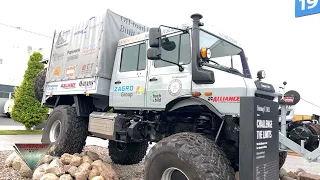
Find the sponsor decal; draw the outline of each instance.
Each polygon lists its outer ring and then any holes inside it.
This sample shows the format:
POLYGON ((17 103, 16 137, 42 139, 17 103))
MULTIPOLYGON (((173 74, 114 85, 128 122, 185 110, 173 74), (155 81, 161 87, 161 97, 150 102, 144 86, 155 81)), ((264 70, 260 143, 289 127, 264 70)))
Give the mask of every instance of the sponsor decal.
POLYGON ((160 103, 162 99, 161 98, 161 94, 156 91, 152 91, 151 93, 152 93, 150 97, 149 95, 149 100, 153 102, 154 103, 160 103))
POLYGON ((179 79, 175 79, 173 80, 169 83, 168 90, 168 91, 171 96, 175 96, 179 95, 182 89, 182 84, 180 80, 179 79))
POLYGON ((54 61, 61 60, 63 59, 64 55, 64 53, 53 53, 52 58, 54 61))
POLYGON ((79 83, 79 87, 83 87, 92 88, 93 87, 94 81, 80 81, 79 83))
POLYGON ((87 22, 86 26, 85 27, 85 28, 75 32, 74 35, 85 34, 87 34, 88 31, 97 27, 98 27, 98 26, 100 23, 92 25, 90 25, 90 22, 96 18, 97 17, 91 17, 87 22))
POLYGON ((143 95, 144 91, 144 88, 141 86, 137 86, 135 93, 138 95, 143 95))
POLYGON ((76 83, 67 83, 65 84, 61 84, 61 88, 67 89, 71 89, 75 88, 76 83))
POLYGON ((93 71, 94 67, 94 63, 88 63, 90 64, 86 64, 82 66, 81 71, 83 73, 88 73, 93 71))
POLYGON ((121 97, 126 97, 131 98, 133 95, 134 90, 134 86, 115 86, 114 91, 117 92, 121 92, 121 97))
POLYGON ((147 32, 149 29, 146 27, 135 22, 128 18, 122 17, 121 15, 121 20, 122 24, 121 22, 119 29, 121 33, 122 32, 130 36, 133 36, 141 33, 142 32, 147 32))
POLYGON ((208 101, 211 101, 217 103, 239 103, 240 101, 240 96, 217 96, 213 97, 208 97, 208 101))
POLYGON ((78 59, 78 55, 79 56, 77 53, 76 55, 72 55, 67 57, 67 61, 72 60, 78 59))
POLYGON ((132 92, 134 90, 134 86, 115 86, 114 89, 115 92, 132 92))
POLYGON ((119 46, 120 46, 131 43, 143 40, 147 38, 148 38, 148 33, 146 34, 140 34, 136 36, 131 37, 130 35, 129 37, 119 40, 118 45, 119 46))
POLYGON ((57 40, 55 44, 56 49, 63 47, 68 45, 69 43, 66 42, 66 40, 70 32, 70 30, 66 31, 61 31, 58 36, 57 40))
POLYGON ((173 79, 180 78, 186 78, 188 76, 186 75, 178 75, 176 76, 172 76, 173 79))
POLYGON ((66 77, 74 77, 75 76, 75 72, 76 66, 71 66, 67 68, 66 69, 66 77))
POLYGON ((121 95, 121 97, 126 97, 131 98, 133 95, 133 93, 126 92, 122 92, 121 95))
POLYGON ((294 97, 285 97, 283 98, 284 102, 293 103, 294 101, 294 97))
POLYGON ((94 44, 89 46, 88 46, 84 48, 83 53, 85 55, 91 54, 96 52, 98 48, 96 44, 94 44))
POLYGON ((58 86, 57 84, 50 84, 47 86, 47 90, 51 90, 52 91, 53 90, 57 90, 58 86))
POLYGON ((69 51, 68 49, 67 53, 68 55, 73 54, 79 52, 80 52, 80 48, 76 49, 69 51))
POLYGON ((219 33, 218 32, 219 36, 231 42, 232 43, 233 43, 241 47, 242 46, 238 43, 240 42, 236 42, 238 41, 220 32, 219 33))
POLYGON ((54 67, 53 75, 55 76, 59 76, 61 72, 61 67, 60 66, 55 68, 54 67))

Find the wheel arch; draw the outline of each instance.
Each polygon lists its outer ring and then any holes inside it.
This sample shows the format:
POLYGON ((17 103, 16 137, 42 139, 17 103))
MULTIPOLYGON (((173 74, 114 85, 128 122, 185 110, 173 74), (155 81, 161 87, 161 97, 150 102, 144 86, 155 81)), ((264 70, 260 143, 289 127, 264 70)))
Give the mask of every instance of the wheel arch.
POLYGON ((168 111, 173 111, 180 108, 190 106, 205 106, 214 113, 221 118, 223 117, 223 114, 222 114, 211 104, 205 100, 201 98, 190 96, 181 96, 169 102, 166 106, 165 110, 168 111))
POLYGON ((79 95, 60 95, 49 97, 46 101, 45 105, 51 108, 56 108, 57 106, 64 105, 75 106, 77 114, 77 116, 88 117, 91 112, 94 111, 94 106, 92 97, 78 94, 79 95))

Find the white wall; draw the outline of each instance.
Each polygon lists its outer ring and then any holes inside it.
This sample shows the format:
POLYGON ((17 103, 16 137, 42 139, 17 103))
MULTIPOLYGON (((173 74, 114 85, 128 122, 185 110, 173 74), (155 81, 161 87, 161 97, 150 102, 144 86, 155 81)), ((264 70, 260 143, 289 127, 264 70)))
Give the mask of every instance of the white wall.
POLYGON ((19 86, 22 82, 24 73, 27 67, 27 63, 29 59, 29 55, 27 49, 28 46, 32 46, 32 49, 36 51, 41 47, 43 49, 41 53, 43 54, 43 58, 49 58, 50 55, 52 39, 29 33, 11 28, 5 27, 0 26, 0 40, 1 38, 0 45, 0 58, 3 59, 3 64, 0 64, 0 84, 19 86), (8 36, 9 32, 14 34, 14 36, 8 36))

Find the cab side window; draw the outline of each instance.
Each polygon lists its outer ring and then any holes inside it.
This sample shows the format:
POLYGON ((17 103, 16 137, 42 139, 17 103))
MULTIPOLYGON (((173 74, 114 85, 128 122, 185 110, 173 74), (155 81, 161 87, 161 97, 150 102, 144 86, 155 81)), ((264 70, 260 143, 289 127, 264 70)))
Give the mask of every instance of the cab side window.
POLYGON ((146 68, 146 45, 144 42, 143 44, 139 44, 127 47, 125 47, 122 49, 121 58, 120 68, 120 72, 125 72, 136 71, 145 70, 146 68))
MULTIPOLYGON (((188 64, 191 62, 191 53, 190 38, 189 34, 181 34, 183 35, 178 35, 169 37, 168 36, 167 41, 173 41, 176 47, 172 51, 166 50, 162 47, 161 48, 161 58, 165 60, 183 65, 188 64)), ((157 68, 171 66, 175 66, 175 65, 170 63, 159 60, 160 61, 154 61, 154 66, 157 68)), ((162 41, 165 41, 163 38, 162 41)))

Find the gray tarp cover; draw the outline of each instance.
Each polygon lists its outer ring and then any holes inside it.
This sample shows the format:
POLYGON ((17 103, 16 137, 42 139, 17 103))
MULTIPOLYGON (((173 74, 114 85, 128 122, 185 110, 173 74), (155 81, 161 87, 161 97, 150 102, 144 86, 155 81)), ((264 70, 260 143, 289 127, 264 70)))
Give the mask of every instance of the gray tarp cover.
POLYGON ((47 82, 62 81, 66 80, 88 78, 97 76, 104 78, 111 79, 113 67, 118 41, 123 38, 136 35, 145 32, 150 31, 148 27, 140 24, 127 18, 117 14, 108 9, 103 15, 93 17, 74 26, 69 29, 58 32, 55 37, 52 51, 52 55, 49 70, 47 76, 47 82))

